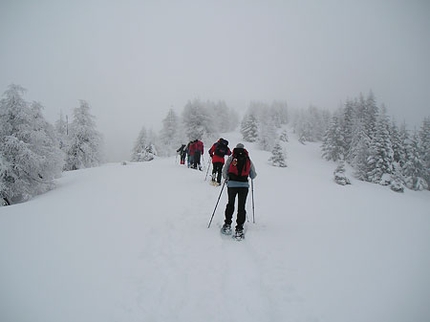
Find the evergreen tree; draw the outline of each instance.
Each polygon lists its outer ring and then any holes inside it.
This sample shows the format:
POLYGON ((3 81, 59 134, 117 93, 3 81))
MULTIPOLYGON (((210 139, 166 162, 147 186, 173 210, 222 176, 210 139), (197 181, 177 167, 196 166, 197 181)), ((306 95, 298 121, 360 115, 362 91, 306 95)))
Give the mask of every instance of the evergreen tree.
POLYGON ((157 150, 154 143, 155 139, 155 135, 150 131, 148 132, 144 126, 140 131, 138 137, 135 142, 132 152, 131 161, 134 162, 142 162, 149 161, 153 160, 156 155, 157 157, 157 150))
POLYGON ((424 119, 424 120, 419 133, 420 142, 420 146, 422 153, 421 159, 423 160, 424 168, 423 178, 427 181, 427 186, 430 187, 430 117, 428 117, 424 119))
POLYGON ((211 113, 211 117, 215 132, 226 132, 233 131, 237 127, 239 120, 237 113, 232 109, 227 107, 225 101, 220 101, 216 103, 207 102, 207 107, 211 113))
POLYGON ((344 160, 345 154, 344 146, 344 141, 343 132, 339 120, 338 116, 333 116, 331 125, 326 132, 323 139, 322 150, 322 156, 327 160, 334 160, 332 161, 344 160))
POLYGON ((388 120, 386 115, 385 108, 383 108, 381 116, 378 119, 377 128, 374 136, 371 142, 370 149, 370 154, 368 160, 369 170, 370 168, 369 177, 369 181, 376 183, 380 183, 382 178, 384 174, 391 175, 393 171, 394 154, 390 137, 388 120))
POLYGON ((345 172, 345 164, 344 160, 339 160, 339 161, 338 165, 333 174, 334 174, 334 180, 337 184, 342 185, 347 185, 351 184, 351 183, 348 177, 346 176, 345 172))
POLYGON ((277 132, 275 124, 273 119, 269 113, 269 111, 266 111, 266 115, 263 116, 261 120, 259 125, 258 140, 257 138, 258 145, 262 150, 266 151, 270 151, 273 149, 277 136, 277 132))
POLYGON ((405 157, 404 152, 402 140, 399 128, 398 127, 394 121, 393 121, 391 125, 389 130, 390 134, 390 139, 392 144, 393 154, 393 161, 400 164, 404 161, 405 157))
POLYGON ((163 126, 160 132, 160 143, 163 151, 162 156, 170 156, 174 154, 177 148, 181 143, 180 123, 178 117, 172 109, 170 109, 166 117, 162 122, 163 126))
POLYGON ((368 95, 368 96, 364 102, 362 100, 362 104, 364 104, 364 123, 366 130, 367 135, 371 138, 373 139, 373 137, 376 132, 376 126, 377 128, 379 110, 376 104, 376 100, 374 95, 372 91, 370 91, 368 95))
POLYGON ((369 170, 368 160, 370 153, 370 139, 365 133, 363 128, 363 131, 358 130, 356 138, 355 136, 352 145, 354 148, 350 155, 351 160, 351 164, 352 164, 355 170, 354 176, 358 179, 364 181, 369 181, 369 176, 370 168, 369 170))
POLYGON ((246 142, 255 142, 258 138, 258 123, 257 119, 254 114, 250 113, 247 113, 244 117, 241 123, 241 127, 240 131, 242 135, 243 140, 246 142))
POLYGON ((198 100, 194 100, 193 102, 188 102, 184 108, 182 115, 182 120, 186 137, 190 140, 201 139, 206 136, 209 137, 213 136, 215 132, 215 127, 212 122, 211 114, 207 108, 205 108, 204 104, 198 100))
POLYGON ((285 102, 278 101, 274 101, 271 106, 270 108, 275 122, 275 126, 279 128, 280 126, 288 124, 289 119, 287 103, 285 102))
POLYGON ((68 142, 68 123, 67 118, 66 116, 66 120, 65 120, 63 115, 61 111, 59 119, 56 121, 55 125, 55 129, 57 137, 59 141, 59 145, 60 149, 66 153, 68 148, 67 144, 68 142))
POLYGON ((280 141, 283 142, 288 142, 288 135, 286 130, 283 130, 281 133, 280 137, 280 141))
POLYGON ((343 111, 344 115, 343 128, 344 146, 347 157, 346 159, 349 161, 350 149, 353 148, 352 142, 354 138, 354 133, 357 133, 356 125, 362 123, 359 123, 359 119, 357 116, 357 101, 347 100, 345 107, 343 111))
POLYGON ((269 157, 269 161, 273 166, 280 167, 287 167, 286 160, 286 155, 285 151, 280 143, 276 143, 272 151, 272 154, 270 158, 269 157))
POLYGON ((63 156, 58 147, 58 143, 53 128, 44 118, 42 114, 42 106, 38 103, 29 104, 22 97, 25 91, 20 85, 10 85, 0 101, 0 196, 3 204, 8 204, 26 201, 32 197, 50 190, 54 185, 54 179, 60 176, 64 160, 63 156))
POLYGON ((411 138, 406 148, 406 152, 407 156, 406 159, 406 163, 403 167, 403 174, 405 179, 405 183, 408 188, 412 190, 423 190, 429 188, 424 178, 426 170, 422 157, 421 149, 418 134, 415 132, 411 138))
POLYGON ((102 163, 102 136, 96 129, 95 117, 90 114, 90 108, 87 102, 83 100, 80 101, 80 106, 74 109, 73 114, 73 120, 70 126, 68 145, 66 160, 65 170, 74 170, 98 166, 102 163))
POLYGON ((391 184, 390 189, 396 192, 404 192, 404 180, 401 167, 398 162, 394 162, 393 167, 393 171, 391 184))

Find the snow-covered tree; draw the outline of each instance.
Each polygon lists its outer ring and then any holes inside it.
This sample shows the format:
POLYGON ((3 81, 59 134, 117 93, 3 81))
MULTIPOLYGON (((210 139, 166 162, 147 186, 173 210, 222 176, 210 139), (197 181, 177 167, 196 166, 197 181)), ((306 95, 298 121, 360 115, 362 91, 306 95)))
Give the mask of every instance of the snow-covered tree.
POLYGON ((241 123, 241 126, 240 131, 242 135, 243 140, 247 142, 255 142, 258 138, 258 123, 257 119, 255 115, 251 113, 247 113, 244 117, 241 123))
POLYGON ((391 190, 396 191, 394 192, 399 192, 403 193, 404 191, 404 180, 401 167, 398 162, 394 162, 393 167, 393 172, 391 176, 391 184, 390 186, 391 190))
POLYGON ((211 115, 212 122, 214 126, 216 132, 226 132, 233 131, 237 126, 239 122, 239 118, 237 114, 234 110, 230 108, 226 105, 225 101, 218 101, 217 103, 207 102, 207 107, 211 115))
POLYGON ((278 167, 287 167, 286 158, 286 154, 285 150, 279 142, 277 143, 276 143, 272 151, 272 154, 270 158, 269 157, 269 161, 273 166, 278 167))
POLYGON ((20 85, 10 85, 0 101, 0 197, 3 203, 11 204, 25 201, 36 195, 46 192, 54 186, 54 179, 61 175, 64 159, 52 126, 44 118, 42 114, 42 106, 38 103, 29 104, 22 97, 25 91, 20 85))
POLYGON ((322 147, 322 156, 327 160, 334 160, 332 161, 344 160, 345 155, 344 142, 344 138, 342 128, 338 117, 336 115, 332 117, 332 122, 324 136, 322 147))
POLYGON ((276 127, 275 122, 268 110, 261 118, 259 125, 258 137, 257 141, 259 148, 265 151, 271 151, 274 147, 278 136, 276 127))
POLYGON ((345 169, 345 164, 344 160, 339 160, 339 161, 338 165, 333 174, 334 174, 334 180, 337 184, 342 185, 347 185, 351 184, 350 179, 346 176, 345 169))
POLYGON ((131 161, 134 162, 142 162, 149 161, 153 160, 156 155, 157 157, 157 150, 154 143, 155 137, 152 131, 147 131, 145 127, 143 127, 139 133, 138 137, 135 142, 132 152, 131 161))
POLYGON ((80 106, 73 110, 73 120, 70 126, 67 152, 65 170, 74 170, 98 166, 102 163, 103 154, 102 141, 103 143, 102 136, 96 129, 95 117, 90 114, 90 106, 86 101, 82 100, 80 102, 80 106))
POLYGON ((217 132, 213 123, 210 112, 200 100, 194 100, 193 102, 189 101, 184 108, 182 115, 182 120, 186 137, 190 140, 201 139, 206 136, 207 137, 211 137, 217 132))
POLYGON ((55 129, 60 146, 60 149, 65 152, 67 152, 68 146, 67 148, 68 138, 68 124, 67 115, 65 120, 64 116, 62 112, 61 111, 59 118, 55 123, 55 129))
POLYGON ((280 141, 283 142, 288 142, 288 134, 286 130, 283 130, 281 133, 280 137, 280 141))
POLYGON ((407 157, 406 159, 406 163, 403 167, 403 174, 405 179, 405 183, 408 188, 412 190, 423 190, 428 188, 427 182, 425 181, 424 177, 426 173, 426 169, 422 156, 420 144, 417 132, 415 132, 412 136, 406 148, 407 157))
POLYGON ((430 187, 430 117, 426 117, 423 122, 419 132, 420 146, 422 153, 422 158, 425 170, 423 176, 427 183, 427 186, 430 187))
POLYGON ((393 171, 394 153, 393 154, 392 143, 390 137, 389 128, 389 124, 384 107, 381 114, 378 119, 377 124, 377 128, 373 138, 371 142, 368 161, 369 171, 369 181, 376 183, 381 183, 381 180, 384 175, 391 175, 393 171))
POLYGON ((161 156, 169 156, 173 155, 180 144, 182 140, 180 139, 182 138, 179 118, 173 110, 174 109, 170 109, 166 117, 162 120, 163 126, 161 130, 159 139, 160 143, 160 148, 161 156))

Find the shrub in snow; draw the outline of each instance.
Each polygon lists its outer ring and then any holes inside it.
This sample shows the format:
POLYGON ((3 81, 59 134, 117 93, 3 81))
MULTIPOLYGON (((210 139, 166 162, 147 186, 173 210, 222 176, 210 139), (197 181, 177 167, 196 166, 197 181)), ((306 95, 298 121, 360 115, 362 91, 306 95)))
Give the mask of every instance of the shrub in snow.
POLYGON ((421 191, 427 189, 428 187, 428 186, 426 182, 423 178, 419 177, 407 177, 405 181, 406 185, 409 189, 417 191, 421 191))
POLYGON ((387 173, 384 173, 381 178, 380 182, 379 183, 380 185, 387 186, 391 184, 392 180, 391 175, 387 173))
POLYGON ((400 192, 403 193, 404 191, 404 186, 402 182, 395 180, 391 182, 390 189, 396 192, 400 192))
POLYGON ((272 151, 272 155, 269 159, 269 161, 273 166, 282 167, 287 167, 286 160, 286 154, 280 143, 277 143, 273 149, 272 151))
POLYGON ((334 180, 337 184, 342 185, 347 185, 352 183, 350 181, 345 174, 345 165, 344 161, 340 161, 335 171, 334 172, 334 180))

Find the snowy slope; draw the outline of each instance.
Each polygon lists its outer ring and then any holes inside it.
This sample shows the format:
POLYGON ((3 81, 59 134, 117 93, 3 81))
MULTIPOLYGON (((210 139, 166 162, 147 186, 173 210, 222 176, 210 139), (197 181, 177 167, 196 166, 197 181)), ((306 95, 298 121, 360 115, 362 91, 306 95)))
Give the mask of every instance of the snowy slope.
MULTIPOLYGON (((146 163, 122 165, 110 164, 97 168, 66 173, 58 182, 57 189, 23 204, 0 208, 0 322, 155 321, 325 321, 329 322, 430 321, 430 193, 406 191, 403 195, 395 193, 386 188, 353 180, 352 186, 342 187, 333 183, 334 164, 321 160, 318 144, 301 145, 293 139, 287 144, 288 168, 274 168, 267 164, 269 153, 256 150, 252 145, 247 145, 258 172, 254 187, 256 224, 248 223, 246 241, 237 242, 219 234, 227 195, 224 191, 211 228, 206 229, 221 188, 213 187, 204 181, 205 172, 188 169, 177 164, 174 158, 159 159, 146 163)), ((239 136, 235 133, 225 135, 233 147, 238 142, 239 136)), ((249 194, 247 215, 252 215, 251 198, 249 194)))

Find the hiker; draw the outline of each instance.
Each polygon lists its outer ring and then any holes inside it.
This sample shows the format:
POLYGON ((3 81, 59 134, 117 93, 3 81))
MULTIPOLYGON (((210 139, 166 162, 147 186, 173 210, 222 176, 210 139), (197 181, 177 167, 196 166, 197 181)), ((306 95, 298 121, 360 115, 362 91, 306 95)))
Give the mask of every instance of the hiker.
POLYGON ((193 142, 192 146, 193 152, 193 164, 192 168, 195 169, 199 169, 200 171, 202 170, 201 161, 201 156, 202 156, 204 151, 204 147, 203 142, 197 139, 193 142))
POLYGON ((176 150, 176 151, 180 156, 180 163, 181 165, 185 164, 185 160, 187 152, 186 149, 186 145, 184 144, 182 144, 181 147, 176 150))
POLYGON ((237 239, 243 239, 244 235, 243 226, 246 219, 246 213, 245 206, 249 188, 248 176, 253 180, 257 175, 253 164, 249 157, 248 151, 247 151, 242 143, 238 143, 234 149, 232 155, 229 156, 223 170, 223 177, 226 181, 228 194, 228 202, 225 211, 225 220, 221 232, 228 235, 232 233, 231 227, 234 210, 236 195, 238 196, 237 218, 234 237, 237 239))
POLYGON ((212 167, 213 165, 212 174, 212 185, 221 185, 222 170, 225 162, 225 156, 231 156, 231 151, 228 146, 229 142, 221 137, 217 142, 214 143, 208 152, 212 160, 212 167))
POLYGON ((194 149, 191 149, 193 144, 193 142, 191 141, 187 144, 186 148, 187 158, 187 164, 188 168, 190 168, 194 162, 194 149))

